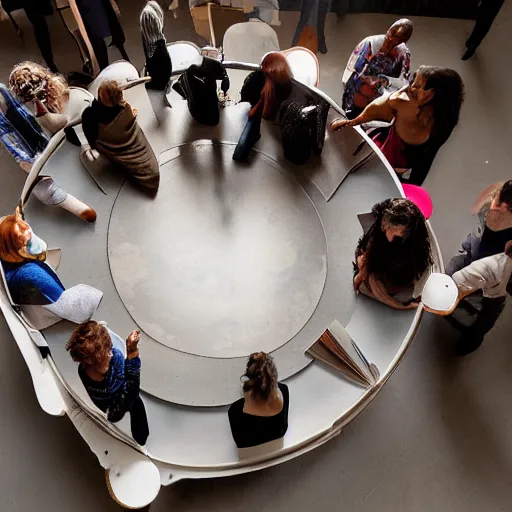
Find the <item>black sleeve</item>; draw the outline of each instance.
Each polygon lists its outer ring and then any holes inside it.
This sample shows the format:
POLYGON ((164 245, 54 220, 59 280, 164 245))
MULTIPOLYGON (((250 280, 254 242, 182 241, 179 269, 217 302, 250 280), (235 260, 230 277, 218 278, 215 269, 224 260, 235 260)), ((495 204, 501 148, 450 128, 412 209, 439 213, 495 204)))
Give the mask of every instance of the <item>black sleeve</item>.
POLYGON ((111 404, 109 405, 107 414, 108 420, 114 423, 121 420, 127 411, 130 409, 134 399, 139 395, 140 389, 140 360, 138 357, 133 359, 126 359, 124 364, 125 368, 125 381, 121 389, 119 390, 111 404))
POLYGON ((96 141, 99 132, 98 121, 95 114, 92 106, 85 108, 82 114, 82 125, 85 136, 91 148, 95 148, 96 141))
POLYGON ((253 72, 247 76, 242 87, 241 92, 241 102, 249 102, 253 106, 257 104, 260 99, 261 92, 265 84, 265 75, 263 71, 259 70, 253 72))

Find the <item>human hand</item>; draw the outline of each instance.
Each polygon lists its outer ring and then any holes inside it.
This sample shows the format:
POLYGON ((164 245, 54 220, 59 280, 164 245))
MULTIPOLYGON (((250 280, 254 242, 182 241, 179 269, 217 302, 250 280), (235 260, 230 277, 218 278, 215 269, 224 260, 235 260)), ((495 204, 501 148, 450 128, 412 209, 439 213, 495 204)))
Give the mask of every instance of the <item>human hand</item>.
POLYGON ((99 152, 88 145, 84 145, 83 147, 82 145, 82 154, 88 161, 92 162, 98 159, 100 156, 99 152))
POLYGON ((331 130, 333 131, 337 131, 341 129, 341 128, 355 126, 354 120, 350 120, 342 118, 336 118, 331 124, 331 130))
POLYGON ((136 116, 137 116, 138 112, 138 109, 136 108, 132 108, 133 115, 136 116))
POLYGON ((353 282, 355 292, 356 291, 358 291, 361 285, 364 281, 365 279, 365 275, 364 277, 363 272, 359 271, 355 276, 353 282))
POLYGON ((126 343, 127 348, 128 358, 132 358, 138 356, 138 344, 140 341, 140 331, 138 330, 133 330, 127 338, 126 343))
POLYGON ((408 304, 406 305, 402 308, 406 310, 417 309, 420 304, 420 302, 412 301, 408 304))

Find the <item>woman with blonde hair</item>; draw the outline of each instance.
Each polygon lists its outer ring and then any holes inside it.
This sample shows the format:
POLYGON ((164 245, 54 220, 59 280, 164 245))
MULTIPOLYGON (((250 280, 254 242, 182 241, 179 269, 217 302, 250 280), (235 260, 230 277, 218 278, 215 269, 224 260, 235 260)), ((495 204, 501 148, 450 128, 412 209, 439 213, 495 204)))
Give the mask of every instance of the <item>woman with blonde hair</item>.
POLYGON ((94 100, 91 106, 85 109, 82 115, 82 124, 84 132, 90 146, 85 151, 94 149, 106 157, 121 170, 132 181, 144 191, 152 195, 157 193, 160 178, 158 161, 149 143, 137 122, 136 113, 124 99, 122 89, 115 80, 105 80, 98 88, 98 100, 94 100))
POLYGON ((245 373, 242 378, 244 397, 232 404, 229 409, 228 414, 233 438, 238 448, 244 448, 254 446, 284 437, 288 427, 289 395, 288 387, 284 384, 278 382, 278 372, 272 357, 264 352, 252 353, 248 360, 245 373))

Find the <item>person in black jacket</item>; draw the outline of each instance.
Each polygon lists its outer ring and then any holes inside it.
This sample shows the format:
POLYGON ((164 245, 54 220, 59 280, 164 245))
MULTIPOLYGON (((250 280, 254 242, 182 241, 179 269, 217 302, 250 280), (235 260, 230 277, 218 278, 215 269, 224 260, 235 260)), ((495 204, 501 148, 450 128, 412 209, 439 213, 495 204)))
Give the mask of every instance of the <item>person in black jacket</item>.
POLYGON ((200 65, 194 64, 190 66, 180 77, 178 81, 174 83, 173 87, 183 98, 187 100, 189 111, 193 118, 198 122, 205 125, 214 126, 219 123, 220 113, 217 91, 217 80, 222 80, 221 88, 224 93, 228 91, 230 83, 229 78, 225 69, 221 62, 211 58, 204 57, 200 65))
POLYGON ((141 12, 140 21, 143 47, 146 59, 146 75, 151 76, 152 80, 145 87, 158 90, 165 90, 172 74, 172 62, 166 46, 166 41, 163 30, 164 26, 164 12, 158 3, 153 0, 149 0, 141 12))
POLYGON ((282 383, 278 383, 278 372, 272 357, 264 352, 252 353, 248 360, 243 385, 244 397, 232 404, 229 409, 228 415, 233 437, 238 448, 245 448, 261 444, 284 437, 288 427, 289 397, 288 387, 282 383))

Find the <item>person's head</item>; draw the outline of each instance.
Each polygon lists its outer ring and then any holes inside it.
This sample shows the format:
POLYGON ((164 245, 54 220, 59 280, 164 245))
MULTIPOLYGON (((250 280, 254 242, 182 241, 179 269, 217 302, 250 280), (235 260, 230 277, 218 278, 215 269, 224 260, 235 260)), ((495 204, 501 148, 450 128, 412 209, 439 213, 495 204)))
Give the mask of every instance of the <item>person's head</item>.
POLYGON ((44 261, 46 258, 46 251, 47 247, 44 241, 35 235, 30 227, 22 218, 18 209, 15 214, 10 215, 0 218, 0 259, 9 262, 21 262, 31 260, 37 260, 44 261))
POLYGON ((464 98, 464 85, 460 76, 456 71, 446 68, 431 66, 421 66, 413 76, 407 91, 408 96, 421 107, 428 104, 433 107, 434 123, 433 135, 435 135, 442 139, 441 144, 447 139, 458 122, 460 111, 464 98))
MULTIPOLYGON (((372 212, 375 219, 371 226, 359 241, 356 253, 356 257, 365 253, 369 273, 374 273, 381 277, 388 274, 390 263, 389 259, 399 252, 410 256, 404 267, 400 270, 403 274, 404 281, 416 279, 432 264, 430 241, 424 216, 417 206, 410 200, 403 198, 396 198, 383 201, 374 205, 372 212)), ((403 276, 394 276, 399 280, 403 276)))
POLYGON ((386 53, 390 51, 401 43, 405 43, 409 40, 412 35, 413 31, 413 25, 411 21, 405 18, 398 20, 390 27, 386 33, 385 39, 380 51, 386 53))
POLYGON ((164 26, 164 13, 160 5, 155 0, 149 0, 145 6, 141 13, 140 20, 141 30, 143 38, 145 44, 154 44, 159 40, 165 38, 163 30, 164 26))
POLYGON ((260 100, 251 110, 249 115, 252 116, 261 109, 263 118, 268 119, 274 118, 277 113, 278 106, 276 98, 275 85, 284 85, 290 83, 293 76, 291 69, 285 55, 279 52, 270 52, 265 55, 261 63, 261 68, 265 75, 265 83, 260 96, 260 100))
POLYGON ((106 327, 101 323, 92 320, 79 325, 72 334, 66 346, 66 350, 68 350, 73 360, 87 367, 92 367, 102 373, 107 373, 112 354, 113 347, 111 338, 106 327))
POLYGON ((63 113, 69 99, 69 88, 65 79, 60 75, 54 73, 37 63, 25 61, 15 66, 12 70, 9 77, 9 87, 14 94, 20 98, 22 102, 29 103, 38 100, 44 104, 49 112, 54 113, 63 113))
POLYGON ((491 204, 491 209, 494 211, 499 211, 503 213, 508 212, 512 212, 512 180, 507 180, 495 194, 491 204))
POLYGON ((278 376, 277 369, 273 360, 272 356, 263 352, 258 352, 250 355, 247 364, 245 373, 243 376, 244 381, 242 390, 246 393, 251 393, 254 397, 266 400, 269 398, 272 392, 278 386, 278 376))
POLYGON ((117 81, 113 80, 104 80, 100 85, 98 89, 98 99, 104 106, 112 107, 124 104, 123 92, 117 81))

